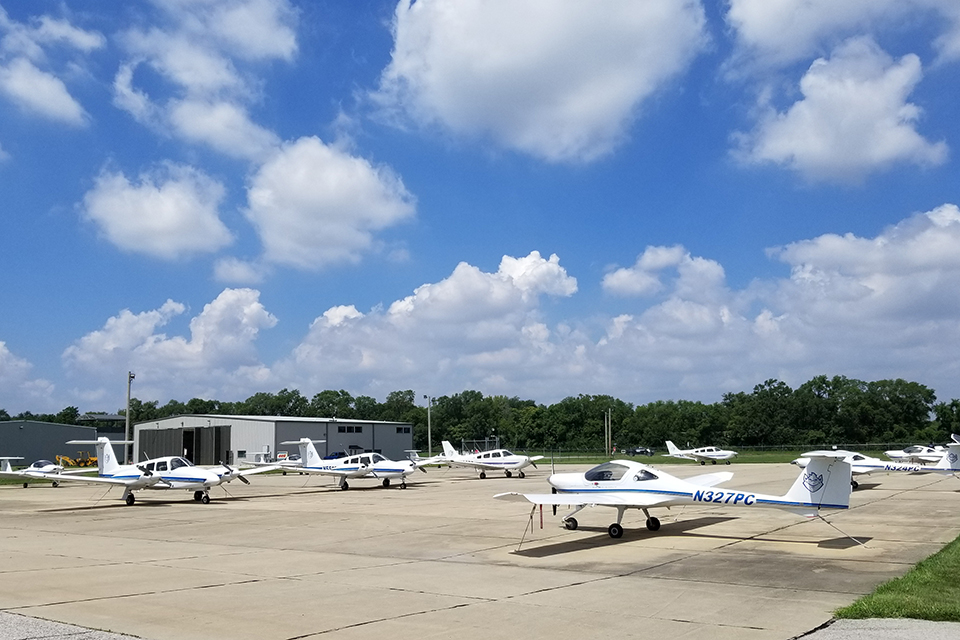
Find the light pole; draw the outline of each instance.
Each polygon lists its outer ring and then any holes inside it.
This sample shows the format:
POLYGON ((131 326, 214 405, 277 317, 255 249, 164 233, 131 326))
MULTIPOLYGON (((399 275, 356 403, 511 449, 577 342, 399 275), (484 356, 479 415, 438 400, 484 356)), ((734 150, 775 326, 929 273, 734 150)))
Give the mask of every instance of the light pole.
POLYGON ((427 395, 423 396, 427 403, 427 419, 428 441, 428 457, 432 457, 432 445, 431 422, 431 409, 433 398, 427 395))
POLYGON ((125 434, 124 438, 125 442, 124 447, 124 459, 125 463, 131 462, 128 451, 130 438, 130 427, 131 429, 130 416, 131 382, 135 379, 135 373, 128 371, 127 388, 125 422, 125 434))

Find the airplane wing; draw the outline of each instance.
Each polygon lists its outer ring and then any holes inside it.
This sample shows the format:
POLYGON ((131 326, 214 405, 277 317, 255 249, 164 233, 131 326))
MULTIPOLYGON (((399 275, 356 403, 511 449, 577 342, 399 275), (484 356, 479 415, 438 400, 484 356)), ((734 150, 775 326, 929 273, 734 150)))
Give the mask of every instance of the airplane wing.
POLYGON ((562 505, 573 506, 592 505, 615 506, 644 507, 653 507, 671 500, 670 496, 653 493, 648 494, 633 492, 605 492, 541 494, 523 494, 515 492, 496 494, 493 498, 510 501, 524 501, 536 505, 562 505))
POLYGON ((711 487, 729 481, 735 475, 731 472, 718 472, 716 473, 703 474, 686 479, 686 482, 700 486, 711 487))
POLYGON ((373 471, 372 465, 363 465, 356 467, 333 467, 327 468, 303 466, 294 466, 284 465, 281 469, 286 472, 293 473, 305 473, 317 475, 323 475, 348 478, 355 478, 365 476, 373 471))
POLYGON ((54 480, 58 482, 65 481, 74 481, 97 484, 108 484, 116 486, 123 486, 132 489, 139 489, 167 482, 158 474, 147 476, 135 476, 120 478, 92 476, 66 475, 64 474, 37 474, 30 477, 46 480, 54 480))
POLYGON ((246 476, 287 468, 288 467, 278 464, 272 464, 263 466, 259 465, 249 469, 241 470, 236 470, 226 465, 210 469, 221 478, 221 482, 227 483, 239 478, 241 482, 248 483, 246 476))

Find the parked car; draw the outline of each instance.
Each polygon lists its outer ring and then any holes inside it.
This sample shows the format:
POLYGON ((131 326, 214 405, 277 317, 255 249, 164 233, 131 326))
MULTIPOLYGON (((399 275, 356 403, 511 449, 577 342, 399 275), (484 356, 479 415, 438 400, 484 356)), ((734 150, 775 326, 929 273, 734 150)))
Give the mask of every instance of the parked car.
POLYGON ((322 458, 326 460, 337 459, 342 458, 348 455, 344 452, 340 451, 336 451, 329 454, 322 458))
POLYGON ((653 450, 649 448, 643 447, 635 447, 633 448, 626 449, 626 454, 632 456, 640 455, 649 456, 653 456, 654 454, 653 450))

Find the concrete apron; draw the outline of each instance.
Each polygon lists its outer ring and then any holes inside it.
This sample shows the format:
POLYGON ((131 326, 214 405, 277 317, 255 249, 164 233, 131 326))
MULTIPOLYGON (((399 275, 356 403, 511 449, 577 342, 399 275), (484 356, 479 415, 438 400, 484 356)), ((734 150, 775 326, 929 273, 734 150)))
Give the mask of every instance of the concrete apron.
MULTIPOLYGON (((612 541, 605 528, 616 519, 614 509, 591 508, 578 513, 579 530, 565 531, 547 507, 517 552, 530 510, 526 505, 491 500, 495 493, 512 490, 547 492, 548 462, 522 480, 493 474, 483 481, 467 470, 435 470, 409 478, 409 489, 382 488, 377 480, 356 480, 343 492, 329 479, 296 475, 252 477, 252 484, 215 489, 209 506, 194 502, 189 492, 142 491, 134 507, 122 505, 119 491, 84 485, 0 486, 0 611, 157 640, 338 637, 448 638, 452 631, 462 640, 578 634, 599 637, 704 636, 721 640, 786 639, 805 633, 830 619, 832 611, 907 570, 960 534, 960 479, 927 475, 873 476, 854 493, 850 510, 829 515, 827 520, 867 545, 859 545, 822 521, 802 519, 776 510, 702 506, 653 510, 664 524, 658 533, 646 531, 640 511, 627 511, 624 538, 612 541)), ((734 479, 724 486, 782 494, 799 472, 795 466, 733 464, 734 479)), ((656 465, 681 477, 713 470, 694 465, 656 465)))

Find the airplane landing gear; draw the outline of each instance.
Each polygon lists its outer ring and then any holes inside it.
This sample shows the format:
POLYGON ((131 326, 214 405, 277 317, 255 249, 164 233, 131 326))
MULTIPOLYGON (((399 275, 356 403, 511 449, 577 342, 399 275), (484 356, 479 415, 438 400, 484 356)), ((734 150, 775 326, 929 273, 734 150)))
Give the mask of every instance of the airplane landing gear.
POLYGON ((199 502, 201 501, 204 494, 203 491, 195 491, 193 495, 194 502, 195 501, 199 502))
POLYGON ((485 479, 486 477, 486 475, 484 471, 481 471, 479 474, 479 478, 481 479, 485 479))
POLYGON ((23 487, 24 489, 28 488, 29 484, 30 483, 25 482, 23 483, 23 487))
POLYGON ((711 463, 711 464, 715 465, 716 464, 716 460, 712 460, 711 463))
POLYGON ((728 465, 731 464, 730 460, 726 460, 725 463, 726 464, 728 465))
POLYGON ((661 524, 658 518, 654 517, 648 517, 646 521, 646 526, 648 530, 652 532, 659 530, 661 524))
POLYGON ((126 505, 131 506, 135 504, 136 499, 133 493, 128 493, 125 498, 125 501, 126 505))
POLYGON ((705 461, 704 460, 700 460, 700 464, 701 466, 705 465, 705 461))
POLYGON ((578 522, 575 518, 571 517, 563 520, 564 527, 568 530, 576 530, 578 526, 578 522))
POLYGON ((388 478, 384 478, 382 482, 382 486, 385 487, 389 487, 390 485, 390 479, 388 478))
POLYGON ((509 470, 505 470, 505 476, 508 478, 512 477, 512 472, 509 470))
POLYGON ((854 490, 858 488, 859 484, 856 480, 851 479, 851 489, 854 490))
POLYGON ((341 490, 348 490, 349 488, 349 484, 345 481, 343 481, 340 486, 341 490))
POLYGON ((622 537, 624 529, 621 525, 617 523, 612 523, 608 528, 608 533, 611 538, 618 539, 622 537))
POLYGON ((200 501, 202 504, 209 504, 210 502, 210 498, 208 494, 207 493, 203 493, 201 498, 200 501))
POLYGON ((518 477, 521 479, 525 478, 525 473, 521 470, 522 471, 518 471, 518 477))
POLYGON ((406 489, 407 487, 407 485, 405 481, 405 479, 404 477, 401 481, 400 489, 406 489))

